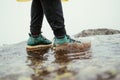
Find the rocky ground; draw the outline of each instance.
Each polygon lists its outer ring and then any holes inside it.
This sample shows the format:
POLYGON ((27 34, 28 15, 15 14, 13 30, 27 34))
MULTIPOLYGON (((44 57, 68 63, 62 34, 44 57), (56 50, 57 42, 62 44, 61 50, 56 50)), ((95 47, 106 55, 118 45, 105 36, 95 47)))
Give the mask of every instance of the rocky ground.
POLYGON ((79 37, 84 37, 96 35, 109 35, 116 34, 120 34, 120 30, 110 29, 104 28, 101 28, 97 29, 90 29, 84 30, 81 32, 73 36, 76 37, 78 38, 79 37))
POLYGON ((51 49, 40 58, 38 58, 28 57, 26 50, 26 42, 22 42, 17 44, 11 45, 7 45, 0 47, 0 80, 120 80, 120 34, 109 35, 105 35, 104 34, 100 35, 97 35, 89 37, 77 37, 77 39, 83 41, 87 40, 91 41, 92 45, 90 50, 85 52, 81 52, 81 54, 85 54, 90 56, 78 55, 84 57, 82 58, 77 58, 78 56, 77 54, 77 57, 72 55, 68 56, 64 56, 61 58, 60 58, 56 55, 52 49, 51 49))

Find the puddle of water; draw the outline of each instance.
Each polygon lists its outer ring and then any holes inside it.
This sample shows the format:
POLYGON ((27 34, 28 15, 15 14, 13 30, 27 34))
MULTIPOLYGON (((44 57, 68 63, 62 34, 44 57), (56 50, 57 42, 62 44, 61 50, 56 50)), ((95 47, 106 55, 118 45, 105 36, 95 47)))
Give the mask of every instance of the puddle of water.
POLYGON ((114 43, 106 42, 109 38, 103 38, 105 39, 104 43, 102 38, 99 38, 99 40, 97 36, 97 38, 93 39, 92 44, 92 49, 85 52, 75 53, 74 54, 72 50, 71 53, 56 53, 52 50, 51 49, 40 57, 39 58, 31 57, 28 56, 26 51, 25 48, 25 43, 22 43, 18 45, 17 44, 12 46, 6 47, 2 47, 0 50, 0 80, 84 80, 99 80, 98 77, 102 80, 106 80, 110 78, 115 78, 116 75, 119 78, 120 68, 117 66, 120 66, 120 43, 118 43, 118 41, 114 43), (105 73, 105 77, 101 74, 104 74, 104 71, 108 73, 105 73), (107 79, 106 77, 107 75, 107 79))

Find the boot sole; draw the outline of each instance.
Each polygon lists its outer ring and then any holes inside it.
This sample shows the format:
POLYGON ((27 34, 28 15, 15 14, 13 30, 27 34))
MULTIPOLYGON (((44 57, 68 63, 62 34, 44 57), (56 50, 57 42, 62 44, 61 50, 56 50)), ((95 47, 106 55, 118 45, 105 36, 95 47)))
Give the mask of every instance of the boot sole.
POLYGON ((39 57, 44 55, 52 46, 51 44, 47 45, 41 45, 31 46, 27 46, 26 49, 27 53, 30 58, 30 56, 33 57, 39 57))

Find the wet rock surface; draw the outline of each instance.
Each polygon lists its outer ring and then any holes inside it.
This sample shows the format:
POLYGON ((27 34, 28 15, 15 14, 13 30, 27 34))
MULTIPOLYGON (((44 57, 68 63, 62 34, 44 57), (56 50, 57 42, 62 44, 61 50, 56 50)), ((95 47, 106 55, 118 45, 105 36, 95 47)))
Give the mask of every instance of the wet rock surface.
POLYGON ((98 29, 90 29, 84 30, 81 32, 73 36, 77 38, 80 37, 84 37, 96 35, 109 35, 116 34, 120 34, 120 30, 110 29, 105 28, 102 28, 98 29))
POLYGON ((63 57, 59 57, 57 53, 56 55, 52 49, 51 49, 46 53, 44 54, 42 58, 40 57, 41 58, 28 57, 26 50, 26 42, 22 42, 18 44, 0 47, 0 80, 120 80, 120 34, 115 34, 117 35, 102 35, 89 37, 79 38, 79 40, 86 40, 86 39, 91 41, 91 48, 89 51, 78 53, 81 55, 74 54, 74 53, 67 56, 63 54, 60 55, 63 57), (80 56, 84 57, 82 58, 76 58, 80 56), (85 56, 87 55, 88 57, 85 56))

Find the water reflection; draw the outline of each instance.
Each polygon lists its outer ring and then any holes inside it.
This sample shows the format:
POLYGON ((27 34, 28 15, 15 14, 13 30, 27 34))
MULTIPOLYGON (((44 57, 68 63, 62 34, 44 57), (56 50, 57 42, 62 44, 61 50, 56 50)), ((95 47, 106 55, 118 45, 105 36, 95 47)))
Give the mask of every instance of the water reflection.
POLYGON ((52 63, 50 65, 46 65, 45 61, 47 61, 45 59, 41 58, 42 59, 33 57, 28 57, 28 61, 29 60, 32 62, 29 64, 28 65, 32 70, 33 68, 34 74, 31 75, 32 80, 57 80, 65 78, 63 79, 67 80, 67 79, 71 80, 69 79, 73 80, 75 79, 72 79, 75 74, 75 72, 68 69, 67 66, 68 65, 63 65, 59 64, 61 65, 52 63))
POLYGON ((28 63, 28 65, 32 70, 33 68, 34 74, 31 75, 32 80, 43 80, 44 77, 48 74, 50 73, 46 70, 45 69, 44 65, 44 61, 48 59, 44 58, 41 58, 31 57, 27 57, 28 60, 31 61, 29 65, 28 63))
MULTIPOLYGON (((31 79, 34 80, 64 80, 62 79, 67 80, 75 80, 75 75, 77 72, 69 68, 68 67, 73 60, 86 59, 90 58, 91 57, 91 53, 89 50, 87 51, 74 53, 74 52, 69 53, 65 52, 67 53, 63 52, 65 53, 58 51, 60 52, 54 52, 53 50, 53 55, 49 55, 52 56, 54 55, 54 61, 49 61, 48 56, 44 56, 45 54, 49 54, 51 52, 47 52, 43 53, 42 51, 41 56, 39 52, 39 55, 40 57, 39 58, 34 56, 32 58, 31 56, 26 58, 31 62, 27 65, 34 71, 34 74, 31 75, 31 79)), ((33 52, 32 54, 34 54, 33 52)))
POLYGON ((90 51, 91 43, 90 42, 86 42, 86 43, 79 44, 77 43, 65 44, 61 46, 61 45, 56 47, 55 52, 55 60, 56 58, 55 62, 60 62, 58 63, 73 61, 71 60, 82 59, 87 59, 91 57, 91 55, 90 51))
POLYGON ((86 59, 90 59, 91 57, 91 52, 92 54, 91 50, 87 50, 89 51, 79 52, 75 52, 77 53, 71 52, 73 53, 66 53, 68 52, 64 53, 62 52, 58 53, 55 53, 55 62, 58 63, 65 63, 75 60, 86 59), (61 56, 61 54, 62 54, 62 55, 61 56))

